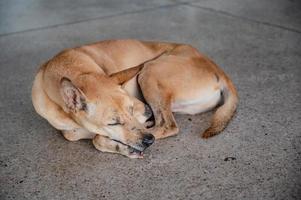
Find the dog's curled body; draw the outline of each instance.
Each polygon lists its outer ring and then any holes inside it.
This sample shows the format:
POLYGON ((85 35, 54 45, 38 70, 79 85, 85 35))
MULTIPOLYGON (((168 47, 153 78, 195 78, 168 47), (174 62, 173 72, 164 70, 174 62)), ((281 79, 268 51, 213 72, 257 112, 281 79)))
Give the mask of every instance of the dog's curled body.
POLYGON ((73 141, 81 139, 93 139, 93 143, 97 149, 108 152, 119 153, 133 158, 141 157, 143 150, 153 142, 153 134, 157 138, 163 138, 176 134, 178 129, 172 112, 195 114, 203 112, 213 108, 220 104, 214 113, 211 125, 202 136, 205 138, 215 135, 224 129, 235 111, 238 99, 236 90, 232 82, 220 68, 209 59, 201 54, 194 48, 188 45, 159 42, 149 42, 133 40, 110 40, 63 51, 41 66, 36 76, 32 90, 32 101, 37 112, 57 129, 61 130, 66 139, 73 141), (147 106, 142 102, 143 98, 152 109, 155 120, 155 126, 147 130, 145 121, 149 118, 147 106), (140 89, 144 97, 140 97, 140 89))

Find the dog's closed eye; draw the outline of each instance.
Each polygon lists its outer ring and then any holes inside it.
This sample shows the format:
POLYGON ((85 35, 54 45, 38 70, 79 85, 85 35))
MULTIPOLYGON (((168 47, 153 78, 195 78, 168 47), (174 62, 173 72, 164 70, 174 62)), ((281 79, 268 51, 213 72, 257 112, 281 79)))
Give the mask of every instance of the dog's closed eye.
POLYGON ((125 124, 121 122, 119 118, 115 119, 113 119, 112 122, 107 124, 109 126, 123 125, 125 124))
POLYGON ((109 125, 110 126, 123 125, 123 124, 119 122, 114 122, 116 123, 110 123, 106 125, 109 125))

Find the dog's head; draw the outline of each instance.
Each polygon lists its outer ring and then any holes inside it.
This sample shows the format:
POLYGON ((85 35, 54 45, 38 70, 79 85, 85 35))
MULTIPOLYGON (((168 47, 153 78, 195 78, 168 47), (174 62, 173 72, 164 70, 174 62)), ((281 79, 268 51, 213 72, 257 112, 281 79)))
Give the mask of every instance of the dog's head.
POLYGON ((143 103, 134 97, 129 96, 126 91, 122 89, 121 85, 134 76, 135 76, 138 70, 129 69, 109 76, 90 74, 85 74, 81 75, 72 81, 67 78, 62 78, 60 85, 60 92, 65 105, 65 109, 76 122, 91 132, 102 135, 128 146, 130 150, 136 153, 140 153, 154 142, 154 136, 148 133, 147 130, 143 124, 151 115, 151 110, 143 103))

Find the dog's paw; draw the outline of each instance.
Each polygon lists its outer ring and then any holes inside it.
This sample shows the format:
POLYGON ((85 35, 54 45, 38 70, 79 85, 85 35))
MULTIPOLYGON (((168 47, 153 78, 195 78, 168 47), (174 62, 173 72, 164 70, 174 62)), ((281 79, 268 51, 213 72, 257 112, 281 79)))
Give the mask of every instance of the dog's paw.
POLYGON ((144 127, 148 129, 153 127, 155 125, 155 121, 147 121, 143 124, 144 126, 144 127))
POLYGON ((78 133, 77 135, 75 130, 70 130, 68 131, 62 131, 62 133, 66 140, 67 139, 69 141, 77 141, 79 140, 78 133))
POLYGON ((155 127, 150 129, 151 130, 150 132, 154 135, 156 139, 160 139, 176 135, 179 131, 178 127, 155 127))

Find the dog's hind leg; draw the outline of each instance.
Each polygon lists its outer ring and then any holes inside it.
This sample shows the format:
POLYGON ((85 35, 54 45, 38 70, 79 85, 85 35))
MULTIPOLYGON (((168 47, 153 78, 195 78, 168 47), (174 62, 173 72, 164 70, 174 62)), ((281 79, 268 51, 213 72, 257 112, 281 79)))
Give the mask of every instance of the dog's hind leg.
POLYGON ((175 135, 179 132, 175 119, 171 110, 171 103, 169 97, 163 97, 157 101, 147 100, 153 110, 154 114, 155 121, 155 125, 154 127, 150 129, 156 139, 159 139, 169 137, 175 135))
POLYGON ((149 129, 156 139, 166 138, 167 137, 172 136, 177 134, 179 130, 177 126, 176 122, 171 109, 171 103, 172 97, 170 93, 158 82, 154 79, 145 79, 139 76, 138 80, 144 97, 147 103, 150 105, 154 115, 155 121, 155 126, 149 129), (144 79, 143 81, 140 79, 144 79))

